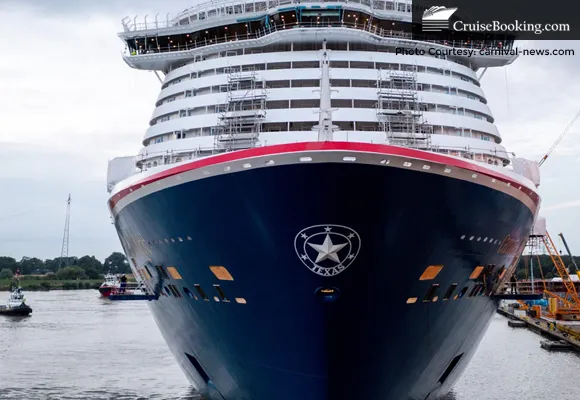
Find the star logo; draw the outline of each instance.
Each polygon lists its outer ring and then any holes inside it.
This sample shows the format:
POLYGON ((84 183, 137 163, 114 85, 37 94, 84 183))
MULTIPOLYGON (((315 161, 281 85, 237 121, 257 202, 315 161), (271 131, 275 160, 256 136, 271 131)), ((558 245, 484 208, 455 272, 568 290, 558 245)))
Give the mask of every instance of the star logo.
POLYGON ((345 226, 337 225, 315 225, 301 230, 296 236, 294 242, 296 252, 299 258, 306 267, 316 274, 327 277, 336 276, 350 266, 357 256, 360 250, 361 244, 360 236, 352 229, 345 226))

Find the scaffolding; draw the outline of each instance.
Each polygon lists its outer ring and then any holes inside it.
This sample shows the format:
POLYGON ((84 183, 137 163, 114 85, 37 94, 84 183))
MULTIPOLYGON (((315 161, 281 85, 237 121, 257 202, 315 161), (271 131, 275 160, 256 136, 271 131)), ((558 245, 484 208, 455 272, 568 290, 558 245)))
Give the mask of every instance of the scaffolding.
POLYGON ((221 106, 219 110, 219 120, 216 133, 214 146, 216 151, 230 151, 255 147, 258 141, 259 135, 266 116, 266 99, 267 95, 265 82, 261 80, 254 69, 243 69, 239 67, 228 67, 225 72, 228 78, 228 83, 219 88, 227 93, 227 103, 221 106))
POLYGON ((388 70, 382 69, 378 70, 377 87, 378 102, 377 107, 377 117, 382 130, 386 133, 389 144, 422 149, 429 149, 431 144, 431 136, 433 132, 433 126, 426 123, 423 117, 423 112, 417 98, 418 87, 417 82, 417 69, 413 67, 409 70, 388 70))

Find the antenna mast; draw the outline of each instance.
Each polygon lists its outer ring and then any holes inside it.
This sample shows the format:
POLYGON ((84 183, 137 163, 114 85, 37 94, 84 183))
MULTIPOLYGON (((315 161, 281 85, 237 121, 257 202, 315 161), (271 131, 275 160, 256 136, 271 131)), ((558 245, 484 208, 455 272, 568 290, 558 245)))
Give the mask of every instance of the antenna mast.
POLYGON ((326 38, 323 42, 321 63, 320 96, 320 109, 318 112, 320 115, 319 124, 313 127, 314 130, 318 130, 318 141, 334 141, 333 131, 339 127, 333 124, 332 118, 331 95, 332 90, 330 86, 329 69, 329 62, 328 51, 326 45, 326 38))
POLYGON ((57 272, 63 264, 63 259, 66 259, 66 262, 68 262, 69 246, 69 236, 70 214, 71 196, 69 192, 67 203, 67 210, 66 214, 64 232, 60 258, 58 267, 57 272))

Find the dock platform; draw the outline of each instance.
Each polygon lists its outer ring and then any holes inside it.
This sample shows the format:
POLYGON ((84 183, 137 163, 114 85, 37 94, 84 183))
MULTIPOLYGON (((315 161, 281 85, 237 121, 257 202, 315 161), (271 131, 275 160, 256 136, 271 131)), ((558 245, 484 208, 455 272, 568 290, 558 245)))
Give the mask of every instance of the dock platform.
POLYGON ((568 328, 543 319, 538 319, 527 316, 518 316, 511 312, 506 308, 498 306, 497 313, 506 317, 511 321, 520 321, 524 323, 526 328, 541 336, 549 338, 555 341, 561 341, 570 345, 570 350, 580 351, 580 333, 572 330, 568 328))
POLYGON ((529 300, 539 300, 543 298, 543 294, 497 294, 499 295, 494 295, 493 298, 500 300, 520 300, 524 301, 529 300))

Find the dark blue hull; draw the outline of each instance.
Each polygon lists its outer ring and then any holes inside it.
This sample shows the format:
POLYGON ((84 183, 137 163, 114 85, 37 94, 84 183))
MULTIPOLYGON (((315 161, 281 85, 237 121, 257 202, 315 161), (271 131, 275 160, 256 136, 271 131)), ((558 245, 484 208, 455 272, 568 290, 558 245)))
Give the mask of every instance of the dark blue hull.
POLYGON ((155 319, 170 349, 194 386, 215 397, 230 400, 306 400, 379 399, 383 400, 432 399, 448 392, 475 352, 497 306, 489 294, 496 281, 468 278, 477 266, 490 266, 486 273, 495 278, 514 261, 517 251, 500 251, 500 242, 508 235, 520 243, 532 229, 533 211, 516 198, 485 185, 436 174, 374 165, 339 163, 305 163, 246 170, 183 183, 143 196, 122 208, 115 219, 125 250, 141 271, 146 264, 154 282, 158 274, 155 266, 174 267, 181 277, 167 274, 162 297, 149 303, 155 319), (444 266, 433 280, 418 279, 429 265, 444 266), (224 266, 234 280, 219 280, 209 266, 224 266), (449 299, 443 299, 453 283, 457 285, 449 299), (328 232, 332 242, 321 248, 328 232), (427 293, 434 284, 439 285, 436 293, 427 293), (207 297, 205 301, 195 285, 199 285, 207 297))

